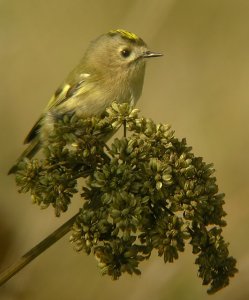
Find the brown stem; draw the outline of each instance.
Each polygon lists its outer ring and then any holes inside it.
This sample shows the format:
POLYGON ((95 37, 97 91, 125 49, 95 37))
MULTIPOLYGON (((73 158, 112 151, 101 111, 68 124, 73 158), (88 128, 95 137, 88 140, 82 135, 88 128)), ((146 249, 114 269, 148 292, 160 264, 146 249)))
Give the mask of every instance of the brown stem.
POLYGON ((47 249, 66 234, 69 232, 79 213, 75 215, 56 230, 35 246, 20 258, 14 263, 6 269, 0 274, 0 286, 2 285, 22 269, 34 259, 47 249))

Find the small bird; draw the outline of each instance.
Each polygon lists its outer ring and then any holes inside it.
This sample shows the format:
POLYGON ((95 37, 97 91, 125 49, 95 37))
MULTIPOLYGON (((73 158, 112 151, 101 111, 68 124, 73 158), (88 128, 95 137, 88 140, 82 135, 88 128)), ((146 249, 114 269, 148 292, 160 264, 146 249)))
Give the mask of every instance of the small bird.
POLYGON ((150 51, 144 41, 134 33, 121 29, 112 30, 91 42, 79 64, 68 76, 61 86, 57 89, 40 117, 24 140, 24 144, 29 144, 19 158, 14 166, 9 170, 8 174, 15 173, 18 169, 18 163, 26 157, 31 159, 45 142, 48 136, 52 131, 54 126, 54 122, 66 114, 71 114, 75 113, 79 118, 84 118, 92 116, 100 116, 111 103, 115 101, 118 103, 127 103, 135 105, 141 94, 143 85, 146 60, 147 58, 163 56, 162 54, 150 51))

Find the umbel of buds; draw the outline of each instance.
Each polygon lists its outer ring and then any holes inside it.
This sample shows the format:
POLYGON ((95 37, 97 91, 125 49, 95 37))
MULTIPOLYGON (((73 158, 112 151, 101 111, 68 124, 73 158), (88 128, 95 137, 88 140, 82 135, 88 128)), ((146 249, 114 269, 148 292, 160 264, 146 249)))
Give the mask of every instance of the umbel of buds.
POLYGON ((102 274, 110 275, 114 279, 118 279, 123 273, 140 274, 139 263, 149 258, 154 248, 165 263, 174 261, 185 248, 186 243, 190 244, 198 267, 198 276, 202 278, 204 285, 209 285, 208 293, 213 293, 229 284, 229 279, 237 272, 235 259, 229 255, 228 246, 222 236, 222 229, 226 224, 223 218, 226 214, 222 207, 224 203, 224 194, 219 193, 212 164, 206 164, 201 157, 195 157, 185 139, 180 140, 176 138, 169 125, 156 124, 151 120, 138 116, 138 110, 126 105, 113 103, 103 116, 84 119, 79 119, 75 116, 64 115, 55 125, 53 134, 49 136, 48 143, 43 147, 44 159, 23 160, 15 177, 20 192, 30 192, 33 202, 44 208, 53 205, 57 217, 67 210, 74 194, 78 193, 82 198, 82 206, 73 227, 70 239, 77 251, 83 251, 88 254, 94 254, 102 274), (124 126, 124 137, 116 138, 108 146, 105 142, 118 128, 124 126), (82 188, 82 182, 79 178, 84 178, 85 182, 82 188))

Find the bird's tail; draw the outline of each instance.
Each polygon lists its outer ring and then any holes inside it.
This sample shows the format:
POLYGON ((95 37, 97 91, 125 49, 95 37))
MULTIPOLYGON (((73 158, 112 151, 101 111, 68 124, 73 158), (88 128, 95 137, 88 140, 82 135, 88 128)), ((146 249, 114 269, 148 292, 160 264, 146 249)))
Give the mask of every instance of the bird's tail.
POLYGON ((8 172, 8 175, 16 173, 18 170, 18 165, 24 158, 28 158, 31 159, 39 150, 41 146, 41 142, 37 139, 34 139, 28 146, 17 160, 16 164, 12 166, 8 172))

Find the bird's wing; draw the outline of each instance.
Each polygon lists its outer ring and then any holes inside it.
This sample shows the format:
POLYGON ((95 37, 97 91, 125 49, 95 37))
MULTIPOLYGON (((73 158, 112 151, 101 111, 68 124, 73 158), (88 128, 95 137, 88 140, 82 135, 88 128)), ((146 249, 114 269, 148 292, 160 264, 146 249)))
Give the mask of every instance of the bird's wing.
POLYGON ((90 75, 86 73, 80 73, 82 74, 75 75, 63 84, 57 89, 55 93, 50 100, 47 106, 46 111, 48 111, 52 108, 58 106, 72 97, 80 90, 81 92, 84 91, 84 87, 86 80, 90 75))
POLYGON ((18 165, 24 158, 28 158, 31 159, 39 150, 41 146, 41 143, 38 138, 34 138, 30 144, 28 146, 17 160, 17 162, 11 168, 8 172, 8 175, 13 174, 17 172, 19 168, 18 169, 18 165))
MULTIPOLYGON (((77 76, 79 78, 74 78, 70 83, 66 83, 66 82, 59 87, 51 98, 45 110, 45 113, 50 110, 54 107, 58 106, 65 102, 76 94, 83 93, 84 89, 84 84, 87 77, 89 77, 89 74, 84 73, 77 76)), ((24 141, 25 144, 31 142, 38 134, 42 125, 43 115, 41 115, 41 116, 34 125, 27 136, 26 137, 24 141)))

